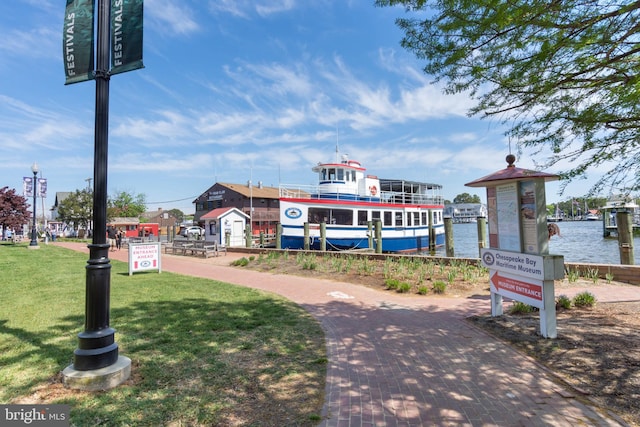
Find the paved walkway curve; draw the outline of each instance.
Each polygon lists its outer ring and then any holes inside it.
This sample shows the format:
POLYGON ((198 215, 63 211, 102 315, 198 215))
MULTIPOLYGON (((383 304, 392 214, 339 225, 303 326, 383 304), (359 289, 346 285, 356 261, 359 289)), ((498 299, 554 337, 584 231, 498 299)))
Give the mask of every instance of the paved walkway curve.
MULTIPOLYGON (((231 252, 226 256, 206 259, 162 254, 163 271, 208 278, 277 293, 301 305, 320 321, 325 332, 329 362, 326 383, 326 394, 321 427, 338 426, 352 427, 369 426, 620 426, 627 425, 616 416, 599 409, 570 389, 558 383, 550 373, 534 361, 464 321, 464 317, 489 310, 488 299, 415 298, 383 292, 347 283, 257 272, 228 266, 232 260, 243 255, 231 252)), ((640 299, 640 287, 629 287, 619 300, 640 299)), ((55 242, 54 244, 89 253, 84 244, 55 242)), ((598 286, 598 300, 609 300, 613 298, 606 286, 598 286)), ((110 252, 110 258, 127 262, 127 251, 110 252)))

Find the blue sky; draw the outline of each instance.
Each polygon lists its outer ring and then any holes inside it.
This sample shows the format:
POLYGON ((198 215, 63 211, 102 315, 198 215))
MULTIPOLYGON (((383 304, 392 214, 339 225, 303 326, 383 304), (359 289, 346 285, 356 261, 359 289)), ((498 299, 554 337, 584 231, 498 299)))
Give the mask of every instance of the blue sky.
MULTIPOLYGON (((383 178, 401 178, 442 184, 444 198, 451 199, 462 192, 484 196, 484 189, 465 187, 466 183, 505 167, 508 144, 500 121, 466 117, 466 112, 473 102, 466 94, 444 95, 431 77, 423 74, 421 62, 398 45, 402 35, 393 21, 404 14, 403 8, 375 8, 372 0, 145 0, 144 69, 113 76, 110 85, 110 112, 108 193, 120 191, 146 195, 148 210, 177 208, 192 214, 192 200, 216 182, 283 184, 313 184, 312 165, 335 158, 335 147, 362 163, 370 173, 383 178)), ((13 0, 0 3, 0 27, 4 35, 0 50, 0 187, 21 188, 22 177, 31 175, 30 165, 36 160, 48 182, 47 209, 53 204, 56 192, 82 189, 93 175, 95 81, 65 86, 62 58, 62 31, 65 2, 61 0, 13 0)), ((547 202, 583 195, 593 182, 586 180, 570 185, 564 196, 558 196, 558 183, 547 184, 547 202)), ((519 167, 534 168, 533 158, 524 153, 516 163, 519 167)))

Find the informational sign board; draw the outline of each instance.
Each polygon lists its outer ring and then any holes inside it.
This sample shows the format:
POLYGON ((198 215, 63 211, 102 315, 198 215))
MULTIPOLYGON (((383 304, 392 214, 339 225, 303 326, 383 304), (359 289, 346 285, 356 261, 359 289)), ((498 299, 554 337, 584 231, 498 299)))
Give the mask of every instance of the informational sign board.
POLYGON ((131 275, 135 272, 154 270, 158 270, 158 273, 161 273, 161 245, 158 241, 153 243, 131 243, 128 245, 129 249, 128 259, 129 267, 129 275, 131 275))
POLYGON ((504 250, 521 251, 520 227, 518 199, 518 182, 514 182, 504 185, 496 186, 496 201, 498 228, 498 237, 499 247, 504 250))
POLYGON ((558 280, 564 278, 563 263, 563 257, 554 255, 538 255, 507 251, 491 248, 485 248, 481 250, 481 261, 483 266, 489 269, 517 275, 521 277, 529 278, 539 280, 558 280))

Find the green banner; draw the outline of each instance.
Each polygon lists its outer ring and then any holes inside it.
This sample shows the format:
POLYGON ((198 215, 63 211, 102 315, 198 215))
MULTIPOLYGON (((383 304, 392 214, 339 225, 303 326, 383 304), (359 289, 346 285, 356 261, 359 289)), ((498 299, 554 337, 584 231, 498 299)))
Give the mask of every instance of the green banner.
POLYGON ((63 59, 66 79, 65 84, 70 84, 90 80, 94 78, 93 72, 94 68, 94 0, 67 0, 64 20, 63 37, 63 59))
POLYGON ((142 62, 143 40, 143 0, 112 0, 111 7, 111 74, 121 73, 145 67, 142 62))

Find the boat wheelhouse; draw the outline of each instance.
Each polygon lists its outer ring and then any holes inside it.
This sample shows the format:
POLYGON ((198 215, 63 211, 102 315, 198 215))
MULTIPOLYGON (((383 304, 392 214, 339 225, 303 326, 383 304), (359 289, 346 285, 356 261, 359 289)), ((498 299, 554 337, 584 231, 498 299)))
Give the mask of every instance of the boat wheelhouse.
POLYGON ((303 249, 307 237, 310 249, 321 249, 321 228, 326 235, 326 249, 331 250, 375 249, 379 243, 383 252, 417 252, 429 250, 430 245, 439 246, 444 244, 443 200, 440 185, 396 179, 380 179, 376 176, 366 174, 366 169, 358 162, 344 156, 340 162, 320 163, 312 169, 318 175, 318 184, 309 186, 299 185, 280 185, 280 220, 282 227, 281 248, 286 249, 303 249), (373 226, 377 221, 381 227, 381 243, 373 240, 373 226), (430 230, 433 235, 433 242, 429 237, 430 230))

